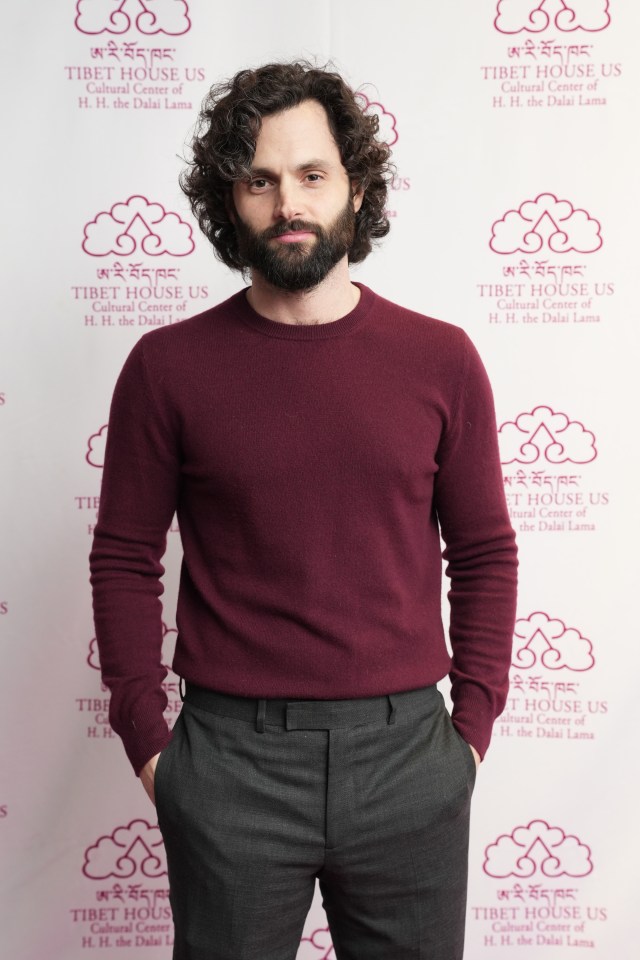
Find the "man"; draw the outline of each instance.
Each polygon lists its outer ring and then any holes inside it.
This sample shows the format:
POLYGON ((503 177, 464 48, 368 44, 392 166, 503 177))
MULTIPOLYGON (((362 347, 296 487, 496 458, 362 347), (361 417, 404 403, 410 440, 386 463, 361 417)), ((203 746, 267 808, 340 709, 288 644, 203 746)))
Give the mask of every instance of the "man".
POLYGON ((463 330, 394 305, 349 278, 348 263, 362 260, 388 229, 385 208, 389 148, 376 140, 377 119, 363 114, 353 93, 337 74, 293 62, 243 71, 208 95, 182 186, 217 255, 232 268, 251 272, 251 286, 197 317, 142 336, 123 367, 112 402, 101 503, 91 560, 95 618, 103 676, 111 691, 111 721, 156 808, 167 854, 177 960, 293 960, 318 877, 338 960, 455 960, 462 957, 467 875, 469 804, 478 764, 506 698, 515 602, 516 552, 502 488, 492 396, 482 364, 463 330), (171 734, 163 718, 160 563, 175 510, 183 544, 174 669, 187 683, 182 711, 171 734), (451 580, 450 658, 441 622, 441 531, 451 580), (448 674, 452 682, 453 720, 434 685, 448 674))

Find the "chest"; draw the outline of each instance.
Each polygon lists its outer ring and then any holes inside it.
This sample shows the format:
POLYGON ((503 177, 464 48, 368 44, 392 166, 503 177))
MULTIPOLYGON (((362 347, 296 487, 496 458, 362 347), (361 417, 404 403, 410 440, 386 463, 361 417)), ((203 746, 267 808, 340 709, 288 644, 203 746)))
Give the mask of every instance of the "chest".
POLYGON ((391 356, 359 363, 334 354, 331 361, 314 362, 314 354, 309 350, 306 363, 288 362, 286 355, 274 355, 266 365, 245 354, 198 385, 195 402, 182 417, 183 476, 186 482, 228 496, 245 489, 276 484, 280 489, 296 480, 311 490, 321 485, 360 486, 373 478, 378 484, 401 485, 416 489, 431 481, 436 468, 436 454, 445 416, 437 387, 417 364, 404 364, 401 370, 391 356))

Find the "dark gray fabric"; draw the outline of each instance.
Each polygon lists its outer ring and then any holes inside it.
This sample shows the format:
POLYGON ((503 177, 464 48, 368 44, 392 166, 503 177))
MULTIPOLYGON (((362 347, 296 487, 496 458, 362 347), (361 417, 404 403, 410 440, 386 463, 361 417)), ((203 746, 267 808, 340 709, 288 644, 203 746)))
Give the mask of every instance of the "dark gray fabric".
MULTIPOLYGON (((318 878, 338 960, 462 960, 466 899, 469 811, 476 766, 471 750, 455 730, 437 688, 431 687, 367 701, 297 701, 271 710, 257 709, 255 719, 225 716, 205 708, 206 699, 188 691, 171 743, 159 756, 155 783, 158 820, 165 844, 175 928, 174 960, 294 960, 318 878)), ((209 707, 225 709, 218 698, 209 707)))

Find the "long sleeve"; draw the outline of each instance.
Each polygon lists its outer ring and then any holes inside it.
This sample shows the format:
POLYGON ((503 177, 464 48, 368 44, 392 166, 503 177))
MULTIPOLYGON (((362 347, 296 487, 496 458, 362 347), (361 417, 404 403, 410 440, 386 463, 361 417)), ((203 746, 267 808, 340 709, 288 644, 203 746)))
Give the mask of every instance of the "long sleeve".
POLYGON ((483 756, 488 746, 494 720, 503 711, 506 700, 515 614, 517 574, 517 551, 505 499, 499 454, 493 397, 486 373, 476 350, 466 336, 466 352, 456 407, 439 446, 434 501, 445 545, 444 556, 450 581, 450 635, 453 657, 451 672, 454 723, 461 734, 483 756))
POLYGON ((162 625, 160 600, 164 570, 161 562, 166 546, 166 535, 176 507, 180 476, 179 455, 175 427, 157 404, 145 367, 143 338, 130 353, 116 384, 110 412, 99 513, 90 558, 94 616, 103 680, 110 690, 110 723, 123 740, 128 757, 138 775, 147 760, 169 743, 170 734, 162 713, 168 701, 161 685, 167 671, 161 664, 162 625))

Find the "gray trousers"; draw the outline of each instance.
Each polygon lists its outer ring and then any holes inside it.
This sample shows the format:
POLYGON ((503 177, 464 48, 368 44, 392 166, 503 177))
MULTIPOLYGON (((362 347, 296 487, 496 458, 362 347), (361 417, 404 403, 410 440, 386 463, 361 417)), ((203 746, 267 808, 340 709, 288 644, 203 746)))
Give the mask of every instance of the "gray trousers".
POLYGON ((160 755, 155 776, 157 815, 166 850, 175 933, 174 960, 294 960, 318 878, 337 960, 461 960, 463 953, 470 803, 475 777, 474 754, 454 728, 439 691, 432 687, 374 698, 332 701, 253 701, 189 687, 170 745, 160 755))

